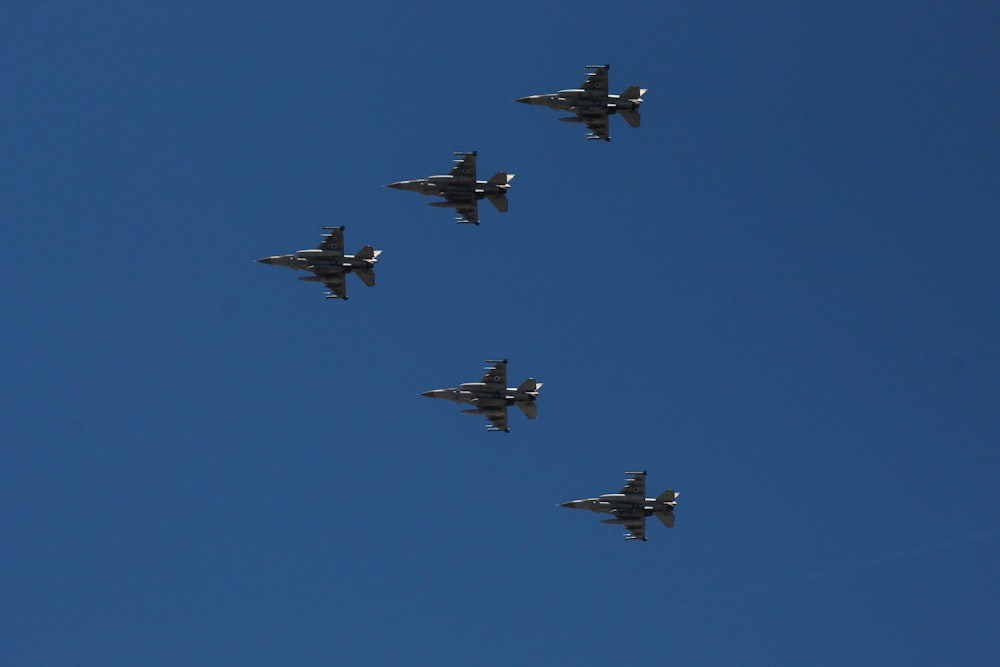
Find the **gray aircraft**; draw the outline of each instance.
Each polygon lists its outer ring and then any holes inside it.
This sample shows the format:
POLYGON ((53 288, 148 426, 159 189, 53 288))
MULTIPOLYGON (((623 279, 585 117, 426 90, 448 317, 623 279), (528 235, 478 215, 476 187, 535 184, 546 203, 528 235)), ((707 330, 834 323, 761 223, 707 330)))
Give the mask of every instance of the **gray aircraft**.
POLYGON ((602 520, 602 523, 623 525, 626 531, 625 539, 646 541, 645 528, 645 518, 653 514, 668 528, 674 528, 674 510, 679 492, 669 489, 656 498, 645 498, 647 471, 624 473, 630 476, 625 485, 618 493, 602 495, 598 497, 571 501, 561 504, 561 506, 576 509, 584 509, 599 513, 613 514, 614 518, 602 520))
POLYGON ((311 271, 314 275, 299 277, 303 281, 324 283, 329 291, 325 295, 327 299, 338 298, 347 300, 346 274, 354 272, 368 287, 375 286, 375 275, 373 269, 382 250, 376 250, 370 245, 366 245, 354 255, 344 255, 344 226, 338 227, 323 227, 328 233, 323 234, 323 240, 316 249, 301 250, 293 254, 267 257, 257 260, 261 263, 284 266, 297 270, 311 271))
POLYGON ((426 178, 392 183, 386 186, 395 189, 416 192, 425 195, 433 195, 445 198, 444 202, 431 202, 430 206, 453 208, 457 213, 456 222, 460 224, 464 223, 479 224, 478 209, 478 201, 485 198, 491 202, 500 213, 508 212, 507 192, 515 175, 504 172, 497 172, 493 177, 486 181, 477 180, 477 151, 470 152, 454 152, 462 159, 452 160, 455 164, 447 175, 433 175, 426 178))
POLYGON ((474 408, 462 411, 467 414, 477 414, 485 416, 491 423, 486 430, 509 432, 508 421, 508 406, 515 405, 520 408, 529 419, 537 419, 537 407, 535 402, 542 384, 533 378, 528 378, 516 388, 507 388, 507 359, 502 360, 485 360, 490 365, 485 368, 485 374, 479 382, 465 383, 456 388, 432 390, 420 394, 427 397, 450 400, 454 402, 473 404, 474 408))
POLYGON ((608 75, 610 64, 602 66, 586 65, 587 69, 592 70, 580 88, 562 90, 553 94, 534 95, 520 98, 515 101, 527 104, 545 106, 556 110, 573 112, 574 116, 559 118, 562 122, 585 123, 591 132, 586 139, 602 139, 610 142, 609 115, 619 113, 633 128, 639 128, 641 119, 639 109, 643 101, 642 96, 648 91, 637 86, 630 86, 620 95, 608 94, 608 75))

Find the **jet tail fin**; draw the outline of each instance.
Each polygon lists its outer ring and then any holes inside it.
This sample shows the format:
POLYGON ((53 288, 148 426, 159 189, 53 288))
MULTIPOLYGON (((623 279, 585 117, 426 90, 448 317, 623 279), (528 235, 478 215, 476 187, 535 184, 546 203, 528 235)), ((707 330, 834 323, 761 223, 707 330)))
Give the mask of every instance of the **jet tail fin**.
POLYGON ((679 495, 679 493, 672 489, 668 489, 658 496, 656 499, 659 502, 674 502, 679 495))
POLYGON ((376 281, 375 273, 370 269, 356 269, 354 272, 367 286, 372 287, 375 285, 376 281))
POLYGON ((509 207, 509 203, 506 196, 500 195, 491 195, 487 197, 489 201, 493 204, 498 211, 502 213, 506 213, 509 207))
POLYGON ((675 525, 675 518, 673 512, 658 512, 654 514, 661 522, 667 528, 673 528, 675 525))
POLYGON ((487 185, 497 185, 504 186, 509 184, 514 178, 516 174, 508 174, 502 171, 497 173, 487 181, 487 185))
POLYGON ((631 127, 636 128, 640 127, 641 118, 640 113, 636 110, 620 110, 619 113, 631 127))
POLYGON ((538 415, 537 405, 534 403, 515 403, 521 410, 528 419, 536 419, 538 415))

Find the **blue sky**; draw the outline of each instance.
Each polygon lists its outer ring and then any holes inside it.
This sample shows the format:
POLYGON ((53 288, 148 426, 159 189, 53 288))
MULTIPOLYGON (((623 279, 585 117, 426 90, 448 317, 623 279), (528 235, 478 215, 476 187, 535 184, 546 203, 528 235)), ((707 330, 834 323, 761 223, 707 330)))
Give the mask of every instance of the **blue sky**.
POLYGON ((3 292, 0 662, 5 665, 509 665, 638 663, 684 665, 998 664, 998 502, 1000 167, 999 11, 994 3, 594 3, 90 3, 14 1, 0 5, 0 82, 3 88, 0 224, 3 292), (586 142, 583 129, 513 99, 579 85, 588 63, 607 63, 614 92, 635 84, 649 89, 638 131, 613 117, 611 143, 586 142), (515 172, 507 215, 483 207, 481 227, 459 227, 421 196, 384 189, 386 183, 445 171, 455 150, 479 150, 480 173, 515 172), (382 247, 376 289, 352 279, 350 302, 324 302, 321 288, 253 259, 316 245, 323 225, 344 224, 348 248, 382 247), (512 411, 510 434, 486 433, 483 420, 418 392, 478 378, 483 358, 509 358, 512 383, 532 375, 545 383, 535 423, 512 411), (650 492, 681 490, 674 531, 651 523, 648 543, 627 543, 594 515, 555 507, 558 502, 615 490, 633 469, 648 469, 650 492))

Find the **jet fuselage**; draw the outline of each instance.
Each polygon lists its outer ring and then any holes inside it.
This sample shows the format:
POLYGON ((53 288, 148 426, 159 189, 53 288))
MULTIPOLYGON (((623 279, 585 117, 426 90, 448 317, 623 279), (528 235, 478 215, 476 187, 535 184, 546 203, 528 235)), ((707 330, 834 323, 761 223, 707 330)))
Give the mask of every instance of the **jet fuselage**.
POLYGON ((537 398, 538 392, 526 392, 520 391, 516 388, 507 388, 503 391, 487 389, 485 383, 465 383, 456 388, 434 390, 422 393, 421 396, 448 400, 458 403, 476 404, 480 408, 494 408, 505 407, 521 403, 532 403, 537 398))
MULTIPOLYGON (((376 259, 359 259, 352 255, 344 255, 319 249, 305 249, 289 255, 272 256, 258 260, 259 262, 274 265, 284 266, 296 270, 321 271, 325 268, 342 270, 347 273, 357 269, 372 269, 376 263, 376 259)), ((376 254, 381 252, 376 250, 376 254)))
POLYGON ((433 195, 445 197, 456 196, 474 196, 479 199, 489 196, 505 195, 510 186, 506 184, 499 185, 492 184, 487 181, 472 181, 467 179, 457 178, 451 175, 436 175, 425 178, 391 183, 387 187, 406 191, 417 192, 423 195, 433 195))
POLYGON ((596 513, 605 513, 614 514, 621 511, 634 512, 642 511, 646 517, 655 513, 673 511, 676 501, 662 501, 655 498, 633 498, 619 493, 615 494, 605 494, 600 497, 570 501, 560 505, 568 508, 589 510, 596 513))
POLYGON ((587 93, 582 89, 567 89, 554 94, 535 95, 517 99, 518 102, 534 105, 543 106, 558 110, 570 111, 578 109, 607 109, 609 113, 614 113, 620 110, 638 110, 642 102, 641 100, 623 98, 619 95, 595 96, 587 93))

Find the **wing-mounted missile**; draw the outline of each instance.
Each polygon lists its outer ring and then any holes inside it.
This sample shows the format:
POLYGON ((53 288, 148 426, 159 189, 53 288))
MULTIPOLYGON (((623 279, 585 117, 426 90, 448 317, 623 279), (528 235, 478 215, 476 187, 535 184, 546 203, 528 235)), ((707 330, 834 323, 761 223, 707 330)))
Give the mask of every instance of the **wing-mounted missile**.
POLYGON ((592 70, 605 69, 610 70, 611 65, 610 64, 606 64, 604 65, 585 65, 585 68, 588 69, 592 70))

